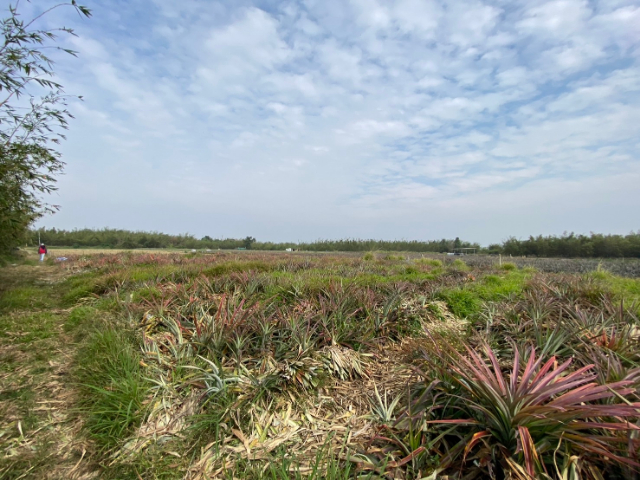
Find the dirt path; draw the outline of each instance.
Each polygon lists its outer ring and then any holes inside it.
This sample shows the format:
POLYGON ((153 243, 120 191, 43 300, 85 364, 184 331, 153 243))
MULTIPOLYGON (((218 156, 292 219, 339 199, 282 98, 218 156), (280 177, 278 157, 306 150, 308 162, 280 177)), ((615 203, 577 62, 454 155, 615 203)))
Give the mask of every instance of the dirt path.
POLYGON ((66 273, 56 266, 38 265, 19 265, 0 268, 0 479, 41 478, 87 479, 97 477, 91 471, 87 444, 82 440, 80 419, 73 409, 73 390, 70 377, 70 367, 75 351, 73 336, 64 328, 70 311, 61 307, 62 290, 60 284, 66 273))

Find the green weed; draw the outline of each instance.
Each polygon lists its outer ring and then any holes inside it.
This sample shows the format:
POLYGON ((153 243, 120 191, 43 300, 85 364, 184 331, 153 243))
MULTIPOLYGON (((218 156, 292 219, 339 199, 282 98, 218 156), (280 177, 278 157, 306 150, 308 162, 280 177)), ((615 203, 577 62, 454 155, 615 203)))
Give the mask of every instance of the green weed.
POLYGON ((481 303, 481 299, 477 293, 466 289, 447 289, 449 290, 444 290, 439 293, 439 298, 446 302, 452 313, 458 317, 464 318, 472 316, 480 311, 481 303))
POLYGON ((153 286, 147 286, 149 287, 144 287, 137 290, 133 292, 132 301, 136 302, 142 300, 149 300, 149 301, 160 298, 162 294, 159 289, 153 286))
POLYGON ((443 265, 442 261, 437 259, 425 258, 420 258, 415 260, 416 263, 421 265, 425 265, 433 267, 442 267, 443 265))
POLYGON ((0 316, 0 324, 3 328, 0 332, 0 337, 14 338, 13 342, 17 344, 31 344, 34 342, 51 338, 57 334, 56 327, 60 321, 60 316, 54 313, 46 312, 39 312, 35 313, 23 313, 19 315, 5 316, 0 316))
POLYGON ((458 271, 468 271, 471 269, 470 268, 465 262, 460 259, 455 259, 457 260, 452 261, 450 265, 451 268, 458 271))
POLYGON ((86 306, 81 306, 75 308, 70 311, 64 323, 64 330, 67 332, 80 328, 89 326, 96 317, 98 313, 97 308, 86 306))
POLYGON ((31 310, 42 309, 53 306, 50 297, 49 287, 31 286, 22 286, 10 290, 4 293, 0 299, 0 311, 25 310, 31 310))
POLYGON ((93 287, 88 285, 83 286, 79 286, 67 292, 63 297, 63 303, 68 306, 76 304, 81 299, 89 297, 93 295, 93 287))
POLYGON ((139 424, 143 417, 143 400, 148 390, 148 383, 143 377, 140 368, 140 357, 133 345, 133 339, 118 329, 106 326, 97 327, 79 351, 76 361, 75 373, 81 395, 79 405, 86 418, 86 430, 102 451, 107 451, 117 446, 139 424))

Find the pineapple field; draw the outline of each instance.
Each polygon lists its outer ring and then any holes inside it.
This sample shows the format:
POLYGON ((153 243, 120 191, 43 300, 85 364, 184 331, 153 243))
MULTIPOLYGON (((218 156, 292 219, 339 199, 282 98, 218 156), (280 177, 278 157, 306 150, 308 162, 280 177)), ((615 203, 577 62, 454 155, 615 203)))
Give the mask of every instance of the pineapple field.
POLYGON ((617 275, 579 260, 538 260, 539 265, 519 259, 382 254, 330 254, 230 252, 194 253, 119 253, 75 254, 70 251, 65 261, 38 265, 30 260, 0 269, 0 478, 333 479, 568 479, 637 478, 640 467, 640 283, 627 263, 617 275))

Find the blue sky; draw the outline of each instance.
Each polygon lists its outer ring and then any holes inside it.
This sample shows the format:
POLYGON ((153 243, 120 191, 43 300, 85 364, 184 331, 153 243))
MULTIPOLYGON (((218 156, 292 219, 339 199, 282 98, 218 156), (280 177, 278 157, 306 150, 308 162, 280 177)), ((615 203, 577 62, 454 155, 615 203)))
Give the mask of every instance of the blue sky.
MULTIPOLYGON (((56 70, 67 92, 85 97, 70 106, 76 116, 62 149, 67 168, 52 199, 62 210, 38 223, 50 227, 110 227, 237 237, 251 236, 274 241, 356 237, 394 239, 427 239, 456 236, 485 244, 531 234, 560 234, 564 231, 622 233, 640 229, 640 1, 527 1, 331 0, 271 1, 153 0, 87 2, 94 15, 89 21, 59 9, 45 21, 73 27, 79 37, 64 39, 80 56, 59 59, 56 70)), ((47 1, 34 1, 27 9, 43 8, 47 1)))

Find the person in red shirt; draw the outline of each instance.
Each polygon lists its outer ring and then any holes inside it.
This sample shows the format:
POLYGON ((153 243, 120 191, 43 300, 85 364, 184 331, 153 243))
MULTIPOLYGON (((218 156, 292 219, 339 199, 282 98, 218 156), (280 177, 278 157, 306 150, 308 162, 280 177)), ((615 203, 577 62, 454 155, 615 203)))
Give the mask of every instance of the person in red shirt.
POLYGON ((43 244, 41 244, 38 250, 38 252, 40 255, 40 262, 44 261, 45 256, 47 253, 47 249, 45 245, 43 244))

